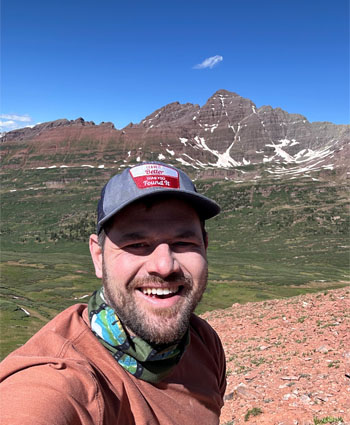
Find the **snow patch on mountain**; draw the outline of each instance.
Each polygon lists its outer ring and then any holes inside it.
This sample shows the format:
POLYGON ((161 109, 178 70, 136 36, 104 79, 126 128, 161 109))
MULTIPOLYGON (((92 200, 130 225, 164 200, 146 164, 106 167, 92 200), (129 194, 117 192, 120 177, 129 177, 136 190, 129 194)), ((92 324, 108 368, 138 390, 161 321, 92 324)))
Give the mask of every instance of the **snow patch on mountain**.
POLYGON ((190 166, 196 169, 198 169, 195 165, 190 163, 186 161, 182 158, 176 158, 176 161, 180 162, 181 164, 186 166, 190 166))
POLYGON ((196 136, 194 139, 198 147, 204 150, 208 151, 214 155, 218 158, 217 162, 214 164, 209 164, 218 167, 224 167, 237 166, 242 164, 238 162, 233 159, 230 155, 230 151, 232 147, 234 142, 230 145, 224 153, 221 153, 216 150, 210 149, 207 145, 205 141, 204 137, 202 137, 196 136))

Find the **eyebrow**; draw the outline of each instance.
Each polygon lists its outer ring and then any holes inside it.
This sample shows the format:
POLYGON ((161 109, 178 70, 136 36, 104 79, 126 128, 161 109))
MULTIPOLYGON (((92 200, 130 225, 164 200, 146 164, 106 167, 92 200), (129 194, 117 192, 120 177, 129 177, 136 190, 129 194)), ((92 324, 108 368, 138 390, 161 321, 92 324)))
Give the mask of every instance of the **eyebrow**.
POLYGON ((138 240, 146 238, 148 236, 144 233, 132 232, 128 233, 126 233, 121 235, 118 239, 118 242, 121 242, 138 240))
POLYGON ((193 231, 189 230, 186 230, 181 233, 176 234, 175 237, 176 238, 187 238, 195 237, 199 236, 193 231))

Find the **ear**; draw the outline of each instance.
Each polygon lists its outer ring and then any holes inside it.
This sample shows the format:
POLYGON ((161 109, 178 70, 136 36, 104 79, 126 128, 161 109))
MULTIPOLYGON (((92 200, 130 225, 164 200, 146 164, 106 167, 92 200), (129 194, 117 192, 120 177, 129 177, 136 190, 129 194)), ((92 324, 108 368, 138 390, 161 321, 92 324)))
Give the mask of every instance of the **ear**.
POLYGON ((94 266, 95 270, 95 273, 98 278, 102 278, 102 249, 99 244, 98 241, 98 237, 95 233, 90 236, 89 242, 89 246, 90 252, 94 266))

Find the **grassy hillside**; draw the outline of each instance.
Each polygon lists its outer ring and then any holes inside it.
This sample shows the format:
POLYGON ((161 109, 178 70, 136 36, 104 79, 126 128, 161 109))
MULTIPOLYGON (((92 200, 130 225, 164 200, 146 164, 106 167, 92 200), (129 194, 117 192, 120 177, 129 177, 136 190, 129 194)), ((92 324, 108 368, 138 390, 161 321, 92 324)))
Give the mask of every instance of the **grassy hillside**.
MULTIPOLYGON (((349 230, 346 187, 333 181, 296 180, 238 184, 223 180, 197 181, 198 190, 217 200, 223 210, 220 216, 209 221, 207 225, 210 237, 209 259, 210 271, 208 289, 197 312, 229 306, 233 303, 283 297, 345 285, 349 280, 349 230)), ((3 172, 1 190, 2 214, 1 243, 1 338, 2 356, 17 347, 59 311, 76 302, 99 286, 99 282, 94 276, 87 245, 88 235, 94 231, 96 207, 100 189, 114 171, 109 170, 82 168, 57 168, 41 170, 7 170, 3 172)))

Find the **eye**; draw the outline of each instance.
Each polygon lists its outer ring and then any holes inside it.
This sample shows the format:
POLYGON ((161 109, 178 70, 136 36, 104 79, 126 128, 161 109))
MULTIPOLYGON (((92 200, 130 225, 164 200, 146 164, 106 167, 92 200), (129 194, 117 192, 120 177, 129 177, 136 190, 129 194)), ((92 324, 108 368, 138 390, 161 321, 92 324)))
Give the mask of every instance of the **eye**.
POLYGON ((193 242, 187 241, 176 241, 178 242, 174 242, 173 245, 178 246, 184 246, 193 245, 193 242))
POLYGON ((198 244, 191 240, 179 240, 181 241, 176 241, 172 243, 172 249, 176 251, 185 251, 195 249, 198 245, 198 244))
POLYGON ((143 242, 140 242, 136 243, 129 244, 125 247, 123 248, 129 249, 127 248, 132 249, 138 249, 147 248, 149 245, 147 243, 143 242))
POLYGON ((150 245, 146 242, 133 242, 131 243, 127 243, 124 245, 122 247, 123 250, 132 253, 139 254, 143 254, 150 249, 150 245))

